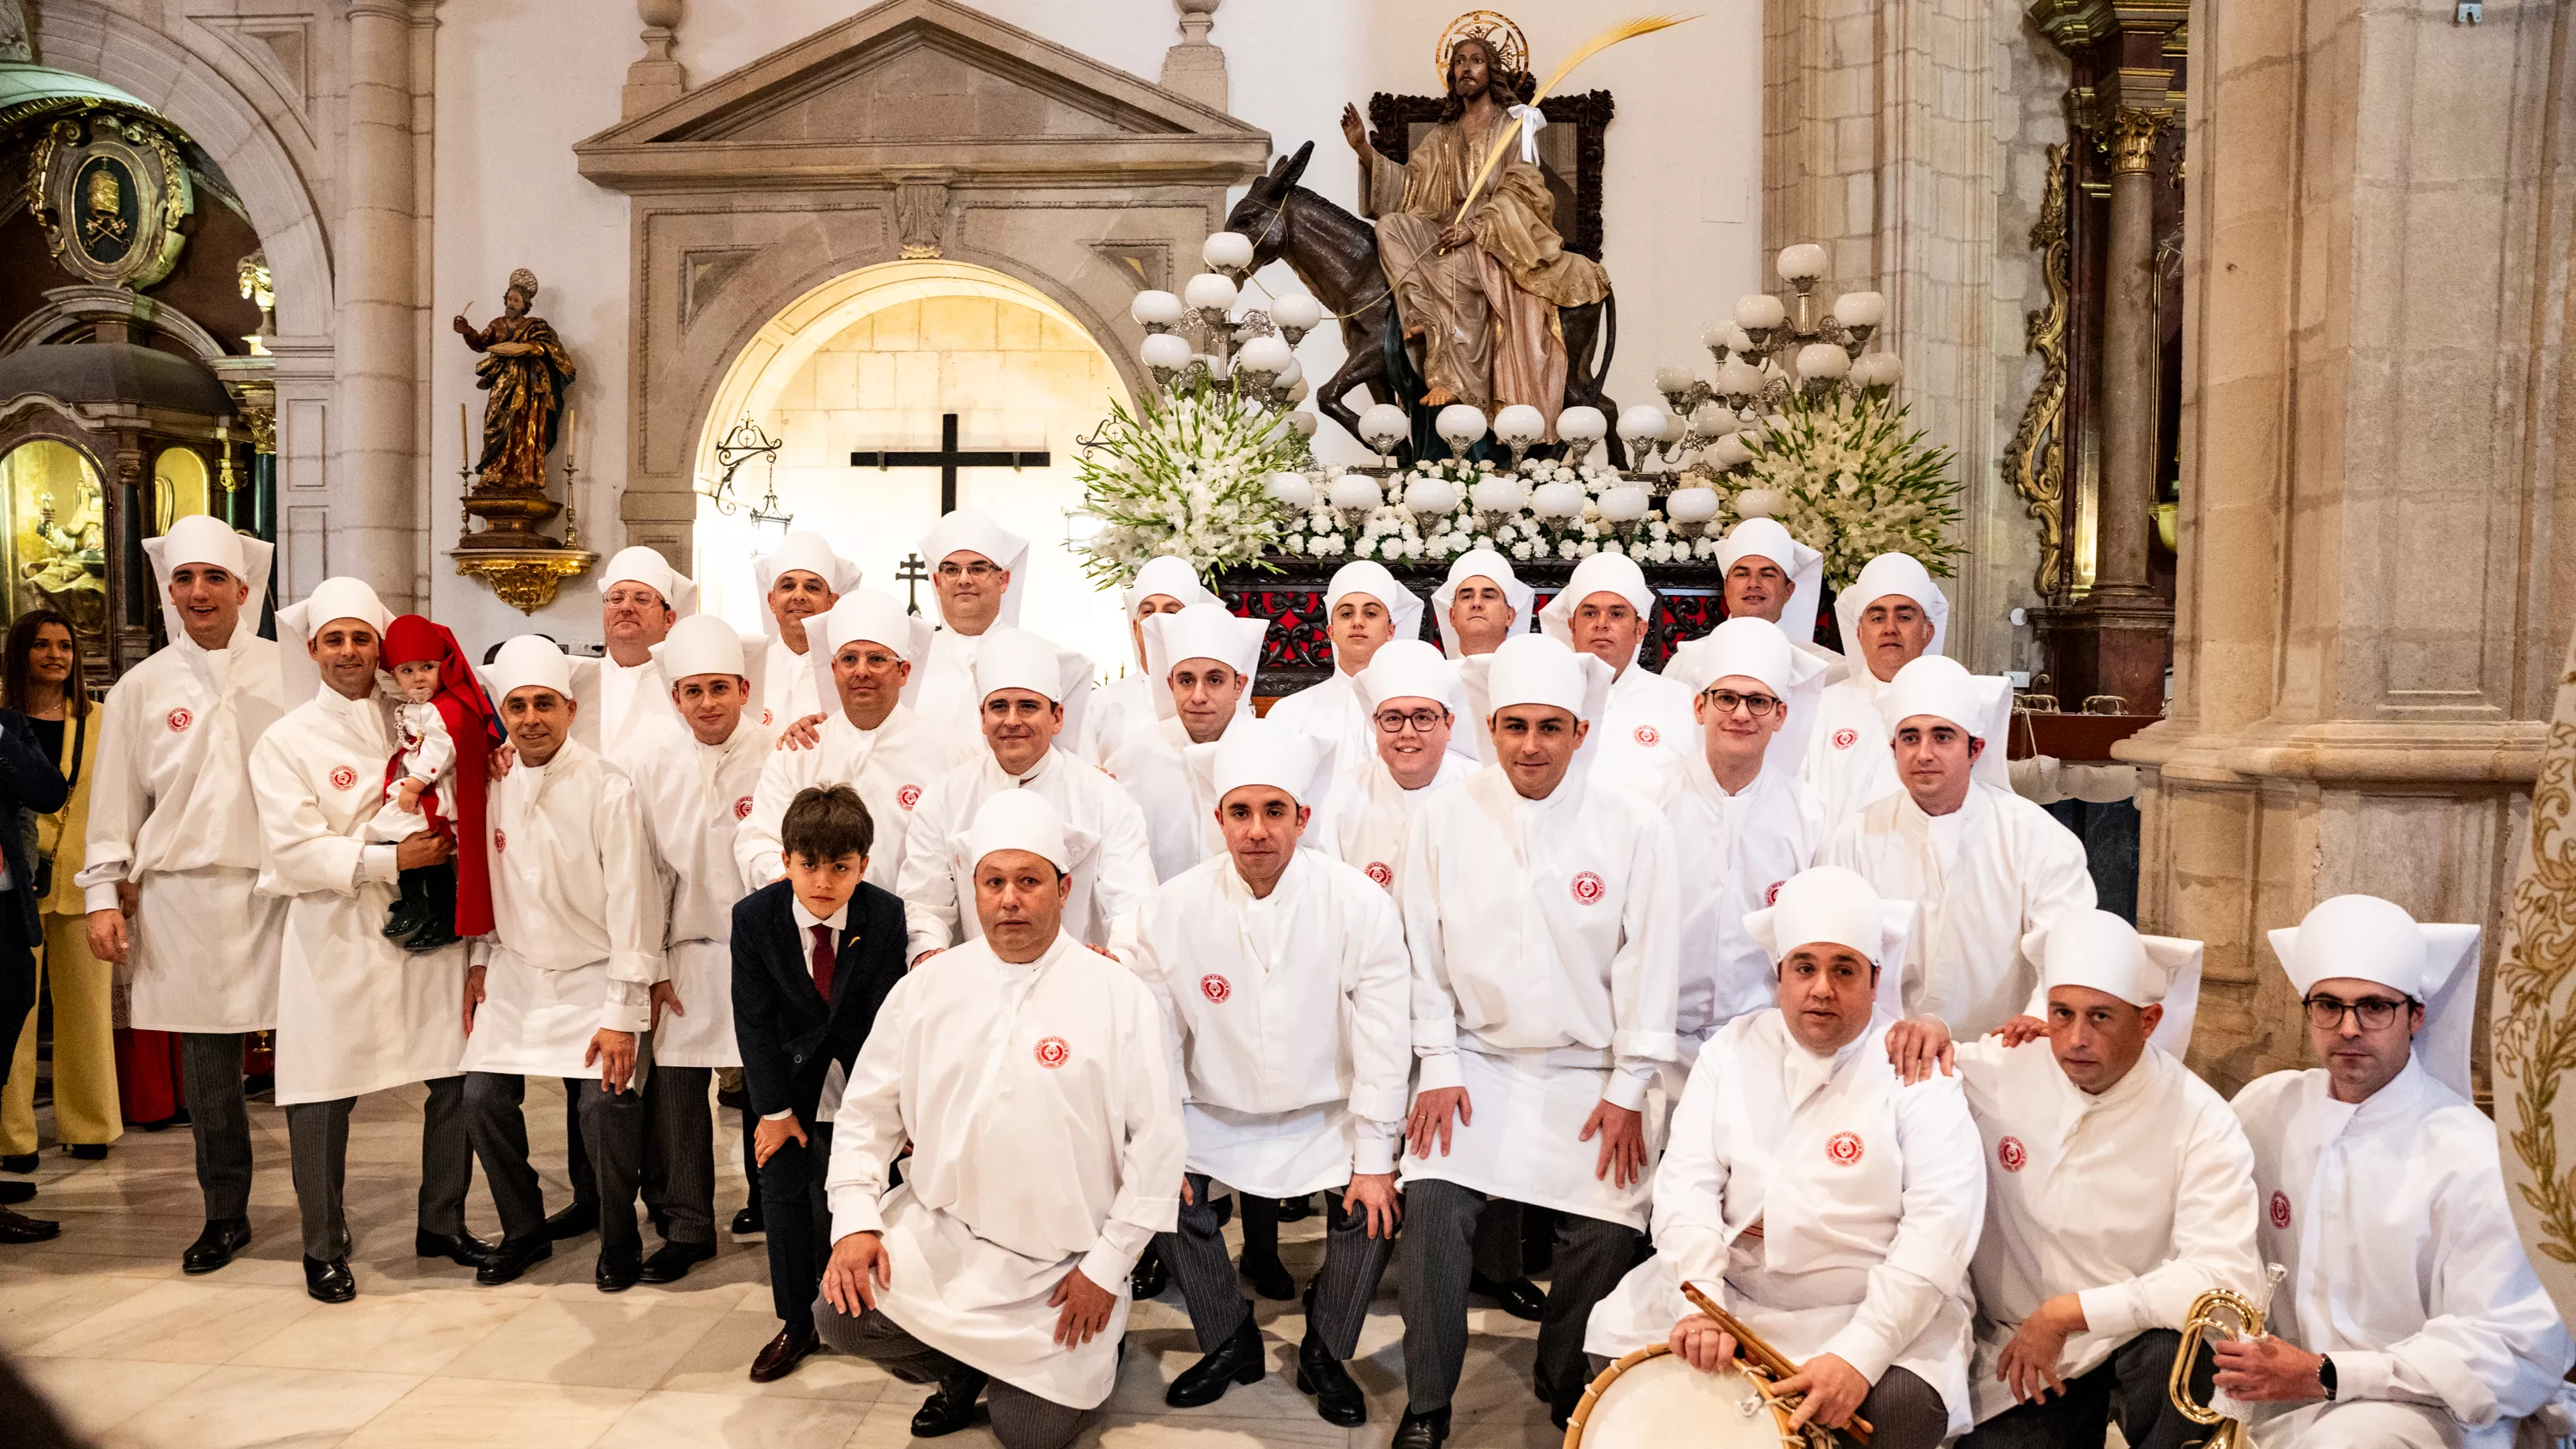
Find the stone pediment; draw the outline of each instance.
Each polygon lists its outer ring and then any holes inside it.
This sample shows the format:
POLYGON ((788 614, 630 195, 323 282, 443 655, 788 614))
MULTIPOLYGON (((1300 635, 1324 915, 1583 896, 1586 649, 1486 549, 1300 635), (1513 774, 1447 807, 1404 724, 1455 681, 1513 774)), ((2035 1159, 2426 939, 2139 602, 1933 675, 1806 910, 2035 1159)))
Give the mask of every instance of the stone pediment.
POLYGON ((767 180, 816 185, 882 182, 888 173, 927 168, 985 180, 1233 182, 1266 161, 1269 139, 1263 131, 950 0, 889 0, 702 85, 679 99, 575 145, 580 171, 590 180, 621 190, 686 190, 767 180))

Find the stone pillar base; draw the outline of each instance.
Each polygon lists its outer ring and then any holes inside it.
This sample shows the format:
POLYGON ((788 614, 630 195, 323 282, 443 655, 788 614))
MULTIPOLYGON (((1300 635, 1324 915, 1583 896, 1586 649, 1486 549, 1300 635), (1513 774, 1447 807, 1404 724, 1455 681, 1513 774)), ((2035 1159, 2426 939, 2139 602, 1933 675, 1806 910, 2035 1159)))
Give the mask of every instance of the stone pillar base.
POLYGON ((2081 711, 2087 697, 2116 695, 2126 703, 2122 713, 2157 715, 2164 713, 2166 671, 2171 663, 2174 610, 2154 595, 2122 597, 2097 594, 2070 607, 2034 609, 2030 617, 2040 637, 2050 673, 2050 689, 2066 712, 2081 711))

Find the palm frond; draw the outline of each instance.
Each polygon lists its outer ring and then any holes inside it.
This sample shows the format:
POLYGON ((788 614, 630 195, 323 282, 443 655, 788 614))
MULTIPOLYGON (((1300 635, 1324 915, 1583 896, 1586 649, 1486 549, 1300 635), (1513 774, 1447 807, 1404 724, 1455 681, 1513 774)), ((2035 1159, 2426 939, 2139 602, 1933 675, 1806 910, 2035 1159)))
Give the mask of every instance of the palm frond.
MULTIPOLYGON (((1614 45, 1681 24, 1698 16, 1649 15, 1621 21, 1579 46, 1534 93, 1528 104, 1536 106, 1560 84, 1580 63, 1614 45)), ((1517 124, 1500 129, 1485 159, 1460 204, 1451 224, 1459 223, 1521 128, 1517 124)))

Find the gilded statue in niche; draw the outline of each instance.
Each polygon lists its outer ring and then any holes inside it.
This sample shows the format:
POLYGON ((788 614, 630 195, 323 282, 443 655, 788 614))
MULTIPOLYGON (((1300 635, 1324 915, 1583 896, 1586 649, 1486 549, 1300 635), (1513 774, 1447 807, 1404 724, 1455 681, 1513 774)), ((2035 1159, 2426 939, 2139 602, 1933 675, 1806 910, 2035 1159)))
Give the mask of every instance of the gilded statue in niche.
POLYGON ((568 390, 577 373, 552 325, 528 311, 539 289, 536 275, 523 267, 512 272, 505 295, 504 314, 478 330, 461 313, 453 319, 453 328, 481 358, 476 362, 477 387, 489 392, 475 477, 477 489, 540 490, 546 485, 545 456, 554 448, 568 390))
POLYGON ((20 447, 0 461, 0 476, 9 502, 11 570, 18 585, 13 610, 36 606, 51 607, 65 614, 85 639, 103 639, 106 619, 104 510, 97 475, 74 449, 58 442, 41 440, 20 447))

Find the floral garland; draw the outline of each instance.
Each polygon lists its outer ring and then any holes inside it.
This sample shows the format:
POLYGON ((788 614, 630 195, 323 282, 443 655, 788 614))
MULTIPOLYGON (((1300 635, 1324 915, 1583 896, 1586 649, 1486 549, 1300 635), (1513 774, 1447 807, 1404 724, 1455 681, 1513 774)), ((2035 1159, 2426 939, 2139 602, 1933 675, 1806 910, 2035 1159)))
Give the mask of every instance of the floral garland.
POLYGON ((1846 586, 1872 557, 1889 552, 1910 553, 1934 575, 1948 576, 1963 549, 1950 535, 1961 514, 1954 502, 1963 488, 1946 476, 1954 455, 1907 428, 1908 409, 1874 390, 1857 397, 1839 394, 1813 403, 1794 391, 1761 428, 1742 434, 1752 461, 1724 471, 1691 473, 1688 481, 1716 488, 1722 501, 1718 532, 1744 517, 1743 495, 1758 489, 1768 494, 1763 507, 1797 539, 1823 554, 1826 579, 1834 587, 1846 586))
POLYGON ((1551 483, 1578 484, 1587 496, 1580 515, 1542 519, 1527 505, 1489 518, 1473 507, 1472 488, 1499 473, 1492 461, 1441 460, 1419 462, 1384 481, 1383 500, 1350 527, 1322 487, 1304 511, 1289 510, 1276 546, 1287 555, 1329 559, 1446 560, 1476 548, 1491 549, 1518 561, 1577 560, 1599 553, 1625 554, 1642 562, 1667 563, 1714 559, 1718 547, 1715 536, 1686 537, 1660 514, 1652 513, 1623 527, 1603 516, 1601 495, 1630 481, 1609 468, 1544 461, 1526 463, 1516 475, 1531 489, 1551 483), (1421 514, 1403 505, 1414 482, 1428 480, 1446 483, 1456 492, 1457 504, 1445 513, 1421 514))
POLYGON ((1276 568, 1262 557, 1276 548, 1284 521, 1283 510, 1264 491, 1274 473, 1313 466, 1307 444, 1286 418, 1198 371, 1165 392, 1140 396, 1133 412, 1113 400, 1109 417, 1077 459, 1085 494, 1083 511, 1101 524, 1097 532, 1078 546, 1086 574, 1096 582, 1124 587, 1153 556, 1186 558, 1202 576, 1235 567, 1276 568))

